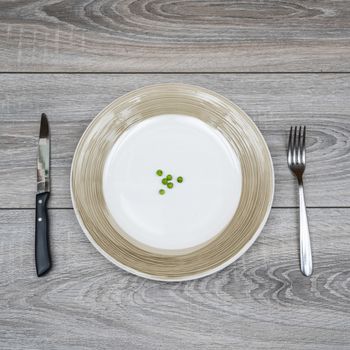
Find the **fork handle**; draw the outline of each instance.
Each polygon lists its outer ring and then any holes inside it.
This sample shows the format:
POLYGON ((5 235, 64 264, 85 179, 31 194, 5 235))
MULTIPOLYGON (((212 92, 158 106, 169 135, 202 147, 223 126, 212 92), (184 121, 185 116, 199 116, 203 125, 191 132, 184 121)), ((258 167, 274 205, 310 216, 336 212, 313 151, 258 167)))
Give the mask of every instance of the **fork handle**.
POLYGON ((298 179, 299 195, 300 220, 300 264, 302 273, 306 276, 311 276, 313 267, 312 266, 312 258, 310 238, 306 208, 304 194, 303 182, 302 179, 298 179))

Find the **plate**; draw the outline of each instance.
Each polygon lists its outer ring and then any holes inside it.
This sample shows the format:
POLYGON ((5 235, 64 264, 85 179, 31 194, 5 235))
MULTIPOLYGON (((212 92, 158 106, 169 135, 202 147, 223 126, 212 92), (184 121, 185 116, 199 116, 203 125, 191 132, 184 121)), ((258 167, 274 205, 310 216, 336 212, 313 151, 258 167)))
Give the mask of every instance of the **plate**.
POLYGON ((181 84, 163 84, 150 86, 134 91, 114 101, 95 117, 84 133, 79 142, 73 158, 71 174, 71 192, 74 209, 81 227, 92 244, 107 258, 118 266, 134 274, 155 280, 178 281, 199 278, 219 270, 231 263, 244 253, 253 243, 264 226, 271 208, 274 189, 274 178, 272 160, 267 146, 257 127, 243 111, 222 96, 200 87, 181 84))

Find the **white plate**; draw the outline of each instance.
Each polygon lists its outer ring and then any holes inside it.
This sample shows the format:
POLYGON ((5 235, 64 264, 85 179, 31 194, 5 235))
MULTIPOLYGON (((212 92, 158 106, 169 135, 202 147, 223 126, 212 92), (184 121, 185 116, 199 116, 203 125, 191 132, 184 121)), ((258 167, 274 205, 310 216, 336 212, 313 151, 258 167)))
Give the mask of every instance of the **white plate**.
POLYGON ((113 263, 129 272, 151 279, 167 281, 181 281, 203 277, 222 269, 240 257, 255 241, 267 220, 272 204, 274 189, 273 165, 269 151, 263 137, 254 123, 241 109, 222 96, 201 87, 181 84, 163 84, 146 87, 132 92, 115 100, 95 117, 84 133, 80 140, 73 158, 71 176, 71 189, 73 206, 79 222, 85 234, 98 251, 113 263), (185 180, 180 184, 174 181, 174 189, 165 189, 156 173, 156 169, 162 169, 165 175, 182 176, 185 180), (157 193, 162 187, 167 191, 163 196, 157 193))
POLYGON ((130 128, 121 135, 110 152, 104 167, 103 182, 103 192, 107 207, 121 231, 135 242, 157 249, 174 250, 188 249, 202 244, 212 239, 226 227, 232 218, 237 208, 241 194, 242 180, 240 164, 237 155, 222 134, 197 118, 181 115, 162 115, 147 119, 130 128), (160 182, 168 174, 172 174, 174 187, 170 190, 160 182), (155 174, 157 169, 164 170, 164 176, 160 177, 155 174), (176 176, 183 176, 184 183, 177 183, 176 176), (159 194, 160 189, 166 190, 164 195, 159 194))

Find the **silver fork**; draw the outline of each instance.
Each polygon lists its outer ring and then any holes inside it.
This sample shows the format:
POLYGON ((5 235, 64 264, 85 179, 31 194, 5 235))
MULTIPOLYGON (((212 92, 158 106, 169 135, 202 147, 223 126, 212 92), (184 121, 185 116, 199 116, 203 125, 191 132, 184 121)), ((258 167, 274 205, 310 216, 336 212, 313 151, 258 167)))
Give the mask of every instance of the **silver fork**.
POLYGON ((306 152, 305 145, 306 127, 301 127, 300 125, 298 133, 298 127, 291 127, 290 132, 289 139, 287 160, 289 168, 296 177, 298 181, 299 195, 300 221, 300 264, 302 273, 306 276, 310 276, 312 273, 312 257, 308 222, 304 195, 303 182, 303 175, 306 165, 306 152))

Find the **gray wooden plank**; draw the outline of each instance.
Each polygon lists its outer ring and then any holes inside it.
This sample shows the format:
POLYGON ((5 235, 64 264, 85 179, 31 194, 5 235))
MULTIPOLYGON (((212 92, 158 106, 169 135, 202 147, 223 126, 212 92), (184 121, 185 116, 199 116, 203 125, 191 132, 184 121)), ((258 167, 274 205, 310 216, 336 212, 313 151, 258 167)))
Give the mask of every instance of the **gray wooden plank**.
POLYGON ((34 208, 34 195, 36 188, 36 175, 35 171, 38 133, 40 113, 44 111, 49 115, 52 135, 52 196, 50 202, 50 207, 71 207, 69 188, 69 175, 71 162, 75 147, 86 126, 98 112, 114 99, 136 88, 154 83, 181 82, 200 85, 219 92, 243 108, 255 121, 265 137, 270 148, 275 168, 276 181, 275 206, 296 206, 297 202, 295 181, 286 166, 286 144, 290 125, 302 123, 308 125, 307 156, 307 167, 305 180, 307 206, 350 206, 350 154, 349 150, 350 128, 350 76, 335 74, 264 74, 156 75, 106 75, 102 74, 80 75, 2 74, 0 81, 0 208, 34 208))
POLYGON ((299 271, 298 254, 297 209, 273 209, 266 227, 257 241, 244 256, 223 271, 200 280, 178 283, 164 283, 145 280, 124 272, 110 263, 96 251, 84 236, 71 209, 59 210, 50 210, 53 268, 48 275, 39 279, 35 275, 33 250, 34 210, 0 210, 0 348, 5 349, 156 349, 267 349, 349 349, 350 345, 350 282, 350 242, 346 233, 350 228, 350 209, 309 209, 309 215, 314 257, 314 274, 310 279, 303 277, 299 271))
POLYGON ((239 71, 350 71, 350 14, 348 1, 301 1, 297 0, 277 1, 247 1, 243 2, 225 1, 161 1, 139 0, 111 1, 103 0, 94 2, 82 0, 72 2, 67 0, 33 1, 27 2, 16 0, 0 2, 0 71, 99 71, 129 72, 156 71, 168 72, 239 71))

